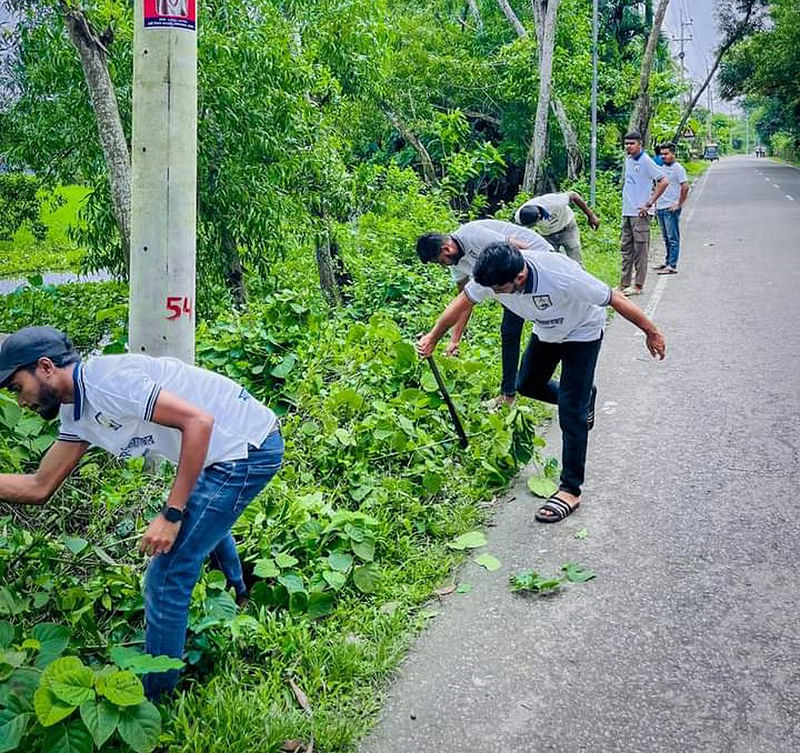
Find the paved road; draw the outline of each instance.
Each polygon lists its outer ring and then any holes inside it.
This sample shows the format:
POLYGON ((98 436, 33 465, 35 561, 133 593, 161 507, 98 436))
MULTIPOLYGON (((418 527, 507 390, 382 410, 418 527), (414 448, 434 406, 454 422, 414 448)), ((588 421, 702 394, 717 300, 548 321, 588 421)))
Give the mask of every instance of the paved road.
POLYGON ((451 595, 400 671, 379 725, 363 745, 363 753, 409 753, 420 750, 466 753, 573 751, 641 753, 793 753, 800 750, 800 523, 796 504, 800 480, 800 171, 755 158, 730 158, 714 165, 697 186, 688 209, 679 276, 648 279, 649 305, 668 340, 668 360, 652 363, 636 330, 620 318, 609 326, 598 375, 600 415, 590 441, 589 476, 582 509, 560 525, 544 526, 533 521, 534 504, 521 481, 496 515, 487 549, 503 561, 502 570, 489 574, 468 563, 460 577, 476 586, 468 595, 451 595), (510 572, 529 567, 553 573, 566 561, 578 561, 598 571, 597 579, 543 600, 513 596, 505 585, 510 572), (589 536, 581 541, 573 535, 585 526, 589 536))
MULTIPOLYGON (((106 272, 101 272, 85 274, 79 274, 68 272, 48 272, 43 274, 43 283, 47 285, 59 285, 67 283, 80 283, 104 281, 110 279, 110 275, 106 272)), ((0 281, 0 295, 4 295, 12 292, 26 283, 26 278, 2 278, 0 281)))

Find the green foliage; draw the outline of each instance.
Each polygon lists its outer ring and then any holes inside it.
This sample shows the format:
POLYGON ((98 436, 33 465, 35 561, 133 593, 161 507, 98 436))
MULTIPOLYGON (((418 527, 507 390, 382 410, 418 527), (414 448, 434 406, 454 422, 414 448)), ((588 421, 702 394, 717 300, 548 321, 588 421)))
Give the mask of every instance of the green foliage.
POLYGON ((40 210, 39 187, 38 181, 33 177, 20 174, 0 174, 0 241, 9 241, 21 227, 27 227, 35 239, 41 241, 46 236, 47 228, 39 219, 40 210))
POLYGON ((539 595, 553 593, 559 590, 566 583, 583 583, 596 577, 595 572, 577 563, 566 563, 561 567, 562 575, 555 577, 544 576, 533 570, 520 571, 512 574, 509 580, 512 591, 517 592, 525 592, 539 595))

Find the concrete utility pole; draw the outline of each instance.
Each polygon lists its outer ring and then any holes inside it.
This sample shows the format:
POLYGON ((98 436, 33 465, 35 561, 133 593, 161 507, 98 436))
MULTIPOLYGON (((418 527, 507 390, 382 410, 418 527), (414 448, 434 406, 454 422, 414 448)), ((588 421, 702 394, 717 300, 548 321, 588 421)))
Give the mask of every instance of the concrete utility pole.
MULTIPOLYGON (((686 28, 690 28, 693 24, 693 19, 690 18, 685 22, 682 10, 681 9, 680 20, 680 33, 679 37, 673 37, 672 40, 680 43, 680 51, 678 56, 680 60, 681 88, 683 89, 685 80, 685 50, 684 43, 693 40, 693 36, 687 36, 683 33, 686 28)), ((684 102, 684 109, 686 105, 684 102)), ((691 101, 691 98, 687 101, 691 101)))
POLYGON ((129 344, 130 352, 156 356, 171 355, 190 363, 194 361, 195 319, 196 187, 197 120, 197 45, 195 0, 135 0, 132 166, 132 197, 129 344))
POLYGON ((590 153, 590 204, 593 209, 596 203, 596 179, 597 157, 597 117, 598 73, 598 27, 599 0, 593 0, 592 13, 592 77, 591 100, 591 130, 590 153))

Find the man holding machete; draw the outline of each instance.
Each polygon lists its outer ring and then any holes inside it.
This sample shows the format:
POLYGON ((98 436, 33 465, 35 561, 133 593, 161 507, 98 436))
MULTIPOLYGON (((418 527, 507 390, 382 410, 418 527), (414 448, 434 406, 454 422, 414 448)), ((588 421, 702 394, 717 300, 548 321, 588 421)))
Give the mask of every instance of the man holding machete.
POLYGON ((538 509, 535 519, 548 523, 562 521, 579 506, 584 478, 588 431, 593 423, 594 374, 609 305, 645 333, 647 347, 653 357, 664 358, 666 346, 663 336, 645 314, 624 296, 582 269, 579 264, 564 255, 519 249, 507 241, 490 245, 482 251, 474 267, 473 278, 443 312, 431 331, 418 340, 417 351, 422 358, 430 356, 441 337, 452 327, 466 318, 477 303, 492 298, 522 318, 533 322, 533 332, 519 371, 516 388, 523 395, 557 405, 562 436, 562 468, 559 490, 538 509), (560 362, 562 367, 560 382, 550 379, 560 362))
MULTIPOLYGON (((65 334, 51 327, 26 327, 7 337, 0 345, 0 386, 12 390, 20 406, 36 411, 45 420, 60 418, 60 433, 35 472, 28 474, 0 474, 0 500, 20 504, 44 504, 74 469, 91 445, 102 447, 122 459, 155 455, 177 463, 177 472, 165 506, 150 523, 139 548, 151 557, 144 583, 146 653, 182 658, 191 596, 206 556, 213 556, 241 601, 248 594, 230 527, 279 469, 283 458, 283 444, 276 415, 231 379, 169 357, 155 358, 137 354, 101 356, 83 362, 65 334)), ((151 700, 176 686, 178 671, 145 674, 144 687, 151 700)))
MULTIPOLYGON (((428 233, 419 237, 416 246, 418 256, 423 263, 435 262, 450 269, 459 291, 463 291, 472 276, 474 265, 483 249, 494 243, 509 242, 516 248, 550 252, 554 250, 551 245, 536 232, 511 223, 490 219, 468 222, 450 234, 428 233)), ((508 309, 504 309, 501 327, 502 357, 502 372, 501 393, 495 403, 513 404, 516 396, 516 380, 519 361, 520 341, 524 320, 508 309)), ((455 323, 445 355, 457 355, 462 335, 471 314, 471 309, 464 313, 462 319, 455 323)))

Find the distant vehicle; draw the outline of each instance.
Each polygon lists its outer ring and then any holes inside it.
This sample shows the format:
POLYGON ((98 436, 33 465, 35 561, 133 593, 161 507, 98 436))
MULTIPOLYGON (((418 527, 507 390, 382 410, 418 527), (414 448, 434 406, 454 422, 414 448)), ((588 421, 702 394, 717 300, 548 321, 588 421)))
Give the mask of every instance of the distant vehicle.
POLYGON ((703 156, 703 159, 714 161, 719 159, 718 145, 710 143, 705 145, 703 156))

